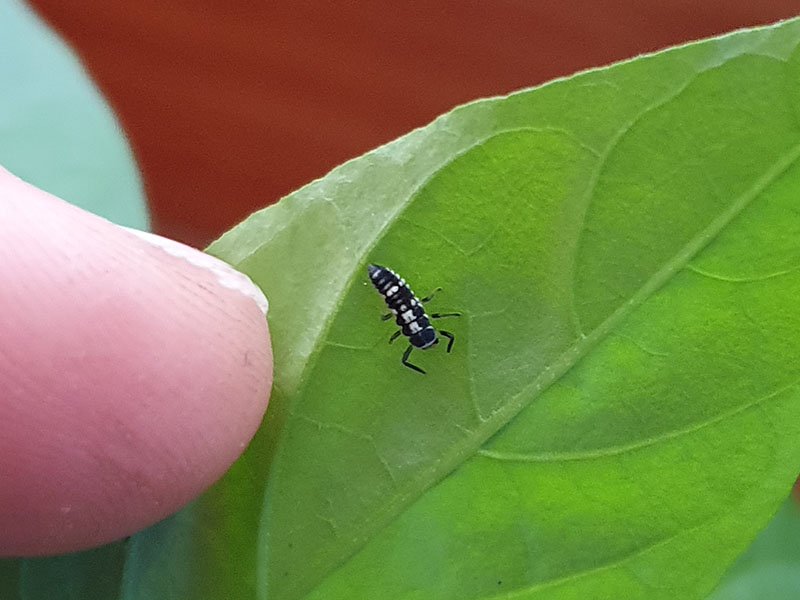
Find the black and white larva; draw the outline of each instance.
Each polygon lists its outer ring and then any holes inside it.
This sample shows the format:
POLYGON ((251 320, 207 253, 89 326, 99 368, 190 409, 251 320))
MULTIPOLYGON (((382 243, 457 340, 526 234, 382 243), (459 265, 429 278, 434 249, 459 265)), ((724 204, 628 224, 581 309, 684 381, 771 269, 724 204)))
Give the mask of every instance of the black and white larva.
MULTIPOLYGON (((460 316, 460 313, 432 313, 429 317, 421 305, 433 298, 433 293, 429 296, 421 299, 417 298, 403 279, 389 268, 374 264, 368 264, 367 270, 371 282, 384 299, 391 313, 382 316, 382 320, 388 320, 394 316, 397 324, 401 328, 392 335, 389 341, 390 344, 402 334, 409 338, 409 346, 405 351, 401 361, 403 365, 424 375, 424 370, 407 361, 413 348, 425 350, 439 343, 436 329, 431 325, 429 319, 460 316)), ((454 342, 454 337, 452 333, 439 329, 438 334, 449 339, 446 351, 450 352, 454 342)))

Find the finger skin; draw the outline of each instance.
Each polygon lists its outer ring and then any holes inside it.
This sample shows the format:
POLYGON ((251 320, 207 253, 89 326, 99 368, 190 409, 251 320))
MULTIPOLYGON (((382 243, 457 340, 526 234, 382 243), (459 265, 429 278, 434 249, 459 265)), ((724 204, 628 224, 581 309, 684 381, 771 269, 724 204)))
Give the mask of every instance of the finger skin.
POLYGON ((124 537, 174 512, 217 480, 246 447, 265 413, 272 379, 272 357, 265 315, 251 297, 222 284, 215 272, 173 255, 108 222, 38 190, 0 168, 0 556, 30 556, 80 550, 124 537))

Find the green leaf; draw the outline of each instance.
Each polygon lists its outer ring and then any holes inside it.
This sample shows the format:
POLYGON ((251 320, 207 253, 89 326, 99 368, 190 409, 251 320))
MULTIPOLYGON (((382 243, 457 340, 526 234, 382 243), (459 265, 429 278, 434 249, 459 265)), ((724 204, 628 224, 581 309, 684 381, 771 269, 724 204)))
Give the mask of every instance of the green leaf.
POLYGON ((250 450, 223 481, 165 528, 168 532, 148 545, 147 569, 131 570, 147 592, 126 597, 260 597, 272 600, 358 598, 597 598, 702 598, 776 510, 800 468, 800 308, 800 185, 798 108, 800 97, 800 21, 791 22, 698 43, 455 110, 426 127, 347 164, 238 226, 209 249, 254 277, 272 299, 270 321, 276 355, 276 385, 266 422, 250 450), (440 347, 413 356, 429 373, 423 377, 399 364, 402 348, 385 345, 392 328, 378 319, 383 305, 363 272, 367 261, 392 266, 421 294, 442 285, 433 306, 465 314, 447 324, 457 339, 451 356, 440 347), (190 552, 172 553, 173 539, 193 540, 190 552))
POLYGON ((461 107, 426 127, 347 164, 238 226, 209 249, 251 275, 269 293, 277 379, 267 419, 253 445, 227 478, 149 541, 137 540, 146 559, 126 597, 260 597, 272 600, 358 598, 598 598, 702 598, 776 510, 800 468, 800 308, 800 144, 800 20, 662 52, 530 90, 461 107), (363 266, 371 260, 397 269, 421 294, 442 285, 435 310, 459 310, 465 315, 447 324, 457 339, 451 356, 440 347, 413 356, 429 373, 423 377, 399 364, 402 348, 385 345, 392 328, 380 322, 381 300, 368 284, 363 266), (182 552, 173 552, 177 540, 188 540, 182 552))

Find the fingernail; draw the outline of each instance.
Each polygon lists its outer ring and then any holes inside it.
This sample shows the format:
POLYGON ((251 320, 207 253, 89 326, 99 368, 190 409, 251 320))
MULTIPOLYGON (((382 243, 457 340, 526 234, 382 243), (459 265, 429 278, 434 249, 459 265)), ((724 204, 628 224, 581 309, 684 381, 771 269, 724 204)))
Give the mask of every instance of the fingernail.
POLYGON ((142 240, 160 248, 172 256, 184 259, 195 266, 206 269, 214 274, 220 284, 227 288, 238 291, 254 300, 266 317, 269 307, 267 299, 260 288, 254 284, 250 278, 223 261, 210 255, 176 241, 147 232, 124 227, 122 227, 142 240))

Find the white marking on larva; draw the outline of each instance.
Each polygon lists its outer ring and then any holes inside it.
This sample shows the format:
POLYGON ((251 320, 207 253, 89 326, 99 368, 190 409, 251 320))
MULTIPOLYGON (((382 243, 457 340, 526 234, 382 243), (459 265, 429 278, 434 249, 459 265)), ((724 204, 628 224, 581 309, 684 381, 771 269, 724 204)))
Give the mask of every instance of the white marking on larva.
POLYGON ((407 306, 405 304, 401 304, 400 309, 401 311, 405 311, 407 310, 407 306))
POLYGON ((415 320, 414 314, 412 310, 408 310, 408 311, 402 313, 401 315, 405 322, 409 323, 415 320))
POLYGON ((400 289, 397 285, 394 285, 387 291, 385 295, 388 297, 390 297, 394 294, 400 289))
POLYGON ((393 308, 389 310, 396 316, 398 313, 399 312, 395 309, 393 308))
POLYGON ((422 327, 415 321, 414 321, 410 323, 409 322, 408 326, 412 334, 418 333, 418 332, 422 331, 422 327))
POLYGON ((417 305, 418 304, 416 299, 412 297, 411 304, 412 307, 417 305))

